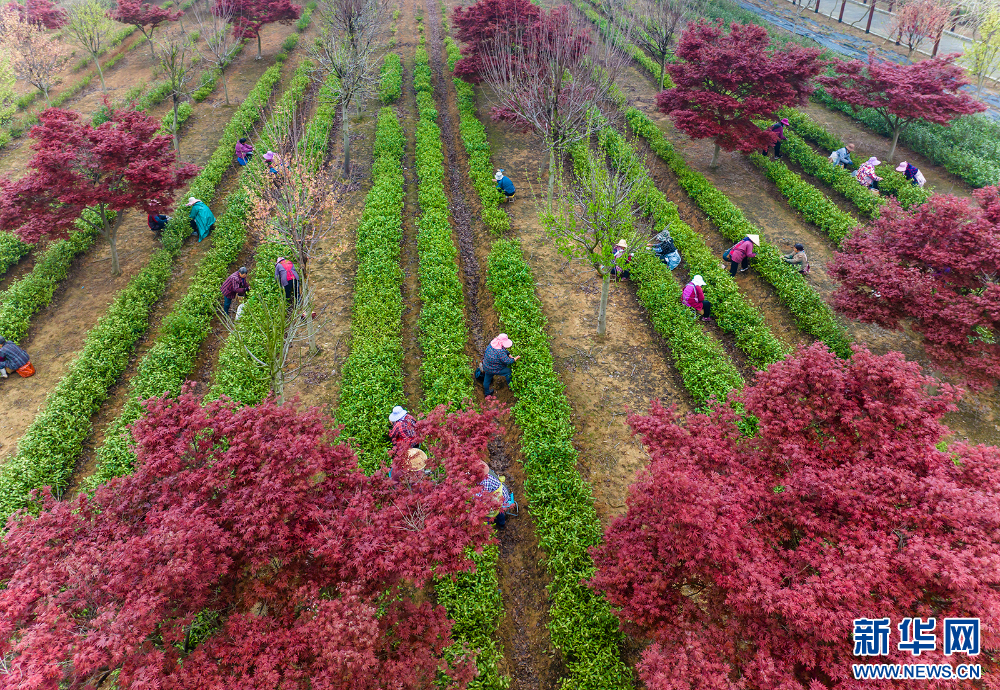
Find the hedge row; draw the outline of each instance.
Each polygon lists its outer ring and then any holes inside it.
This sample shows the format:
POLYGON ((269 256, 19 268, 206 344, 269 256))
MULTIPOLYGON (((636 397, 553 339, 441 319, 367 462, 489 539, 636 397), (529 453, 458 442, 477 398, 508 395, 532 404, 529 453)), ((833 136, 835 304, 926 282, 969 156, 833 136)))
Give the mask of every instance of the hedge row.
POLYGON ((250 40, 251 39, 245 39, 240 42, 238 46, 222 68, 216 67, 202 72, 200 78, 201 82, 199 88, 192 93, 192 99, 197 102, 202 102, 213 92, 216 87, 224 69, 240 54, 250 40))
POLYGON ((31 245, 24 242, 10 232, 0 232, 0 276, 2 276, 23 257, 30 251, 31 245))
POLYGON ((386 461, 389 446, 385 432, 388 415, 403 399, 402 353, 402 287, 403 275, 400 265, 404 180, 401 167, 405 140, 402 128, 392 108, 383 106, 378 119, 373 157, 372 176, 373 184, 368 194, 356 235, 356 251, 358 266, 355 278, 351 328, 352 334, 350 353, 344 365, 342 385, 336 414, 337 422, 344 425, 344 437, 354 439, 357 448, 363 451, 359 462, 368 474, 376 470, 386 461))
POLYGON ((606 599, 583 584, 596 570, 588 550, 601 542, 603 531, 596 514, 591 489, 577 471, 578 454, 573 445, 572 411, 564 393, 564 385, 555 370, 545 330, 546 320, 534 291, 535 281, 517 240, 499 239, 494 242, 488 261, 487 286, 492 293, 501 328, 515 341, 522 356, 514 370, 511 386, 518 399, 512 410, 522 432, 521 445, 526 476, 525 489, 536 524, 540 549, 547 554, 545 566, 553 581, 548 587, 551 600, 549 628, 552 640, 565 659, 569 675, 560 682, 563 690, 603 689, 608 690, 633 688, 632 670, 621 659, 622 636, 617 619, 606 599))
POLYGON ((510 230, 510 221, 508 216, 499 206, 501 193, 496 186, 485 127, 477 116, 476 95, 472 85, 456 77, 453 81, 457 92, 457 101, 460 120, 459 130, 469 159, 470 175, 481 201, 483 221, 489 229, 495 233, 502 233, 510 230))
MULTIPOLYGON (((174 215, 163 234, 163 248, 154 252, 148 263, 120 293, 86 338, 83 349, 66 374, 49 395, 44 406, 19 442, 18 452, 0 468, 0 518, 5 519, 17 510, 30 505, 30 491, 49 485, 59 492, 65 488, 91 427, 91 418, 107 397, 108 389, 127 367, 132 347, 148 326, 149 311, 162 295, 171 274, 173 261, 190 231, 188 220, 182 212, 174 215)), ((206 167, 191 184, 189 194, 210 203, 224 174, 233 163, 232 150, 237 140, 260 116, 280 75, 280 67, 274 66, 265 73, 226 126, 218 147, 206 167)))
POLYGON ((801 213, 804 219, 827 233, 838 247, 842 241, 859 223, 857 219, 842 210, 827 197, 824 193, 792 171, 783 163, 755 152, 749 155, 751 162, 762 170, 784 196, 791 207, 801 213))
MULTIPOLYGON (((785 304, 801 329, 822 341, 841 357, 851 357, 851 340, 843 328, 837 321, 831 308, 812 287, 807 284, 795 268, 782 262, 780 250, 763 240, 754 263, 758 274, 776 288, 779 297, 785 304)), ((673 170, 680 184, 724 236, 735 242, 749 234, 763 235, 727 197, 716 189, 702 174, 689 167, 652 121, 643 112, 631 107, 626 113, 626 118, 636 134, 645 138, 653 151, 663 159, 673 170)))
POLYGON ((430 80, 431 71, 422 35, 415 59, 414 76, 420 115, 416 131, 415 159, 418 182, 418 197, 421 213, 417 221, 417 240, 421 307, 418 319, 418 339, 423 355, 420 366, 420 378, 424 408, 428 411, 443 403, 454 409, 473 397, 474 389, 468 357, 465 351, 468 329, 465 321, 463 286, 458 274, 457 252, 452 237, 452 229, 449 220, 449 201, 444 188, 444 152, 430 80))
MULTIPOLYGON (((262 320, 248 318, 235 322, 241 337, 227 339, 221 351, 215 374, 216 383, 212 391, 213 397, 226 396, 243 404, 252 405, 260 403, 270 392, 270 381, 267 374, 249 361, 243 347, 249 346, 263 359, 265 349, 259 332, 251 332, 251 324, 262 320)), ((300 144, 303 154, 314 156, 308 161, 311 167, 318 169, 327 151, 329 136, 335 120, 340 85, 335 77, 329 77, 321 88, 316 109, 307 126, 300 144)), ((255 299, 244 303, 244 312, 261 309, 263 303, 255 298, 267 293, 283 295, 283 291, 277 283, 274 272, 277 258, 288 253, 289 249, 281 242, 269 241, 257 246, 249 278, 250 287, 255 299)), ((303 79, 311 67, 310 63, 303 71, 301 67, 296 79, 303 79)), ((281 108, 284 117, 289 118, 293 111, 288 105, 281 108)), ((276 150, 279 142, 268 143, 265 139, 264 143, 276 150)), ((263 172, 263 166, 254 169, 263 172)))
MULTIPOLYGON (((669 344, 672 358, 685 386, 698 406, 707 410, 711 398, 724 401, 730 391, 743 386, 743 379, 718 341, 706 332, 694 311, 682 302, 682 290, 672 273, 651 251, 641 249, 633 255, 629 270, 636 287, 637 296, 646 309, 655 329, 669 344)), ((650 190, 652 183, 642 168, 643 214, 651 220, 657 233, 670 224, 670 204, 656 204, 650 190)), ((604 129, 599 136, 602 146, 615 164, 633 158, 635 154, 621 136, 612 130, 604 129)), ((579 144, 571 150, 575 171, 578 176, 588 176, 590 171, 587 145, 579 144)))
POLYGON ((793 131, 786 130, 787 140, 782 146, 783 150, 787 150, 791 159, 797 162, 805 171, 838 191, 854 204, 860 212, 870 218, 878 217, 878 210, 885 201, 887 195, 896 196, 900 204, 906 208, 921 204, 930 196, 931 191, 915 186, 891 165, 883 164, 875 168, 884 181, 879 186, 884 195, 876 195, 859 183, 853 175, 840 166, 832 166, 828 157, 815 152, 802 139, 810 140, 822 150, 832 152, 845 146, 843 142, 805 114, 786 107, 779 114, 788 118, 793 131))
POLYGON ((381 70, 380 93, 381 102, 385 105, 393 104, 400 96, 402 92, 402 64, 401 57, 396 53, 389 52, 385 56, 381 70))
MULTIPOLYGON (((140 361, 135 376, 131 379, 129 394, 121 412, 105 431, 105 441, 97 451, 97 469, 88 481, 88 486, 95 487, 115 477, 130 473, 134 465, 134 455, 129 448, 134 442, 130 432, 131 425, 144 413, 141 401, 166 394, 179 394, 182 384, 193 368, 203 340, 210 333, 220 296, 219 288, 246 241, 246 225, 253 207, 253 201, 247 183, 248 168, 243 168, 239 187, 229 195, 225 213, 216 222, 211 248, 205 253, 186 293, 163 320, 160 333, 152 347, 140 361)), ((282 125, 290 124, 292 111, 304 98, 309 82, 310 62, 304 61, 295 74, 281 99, 273 110, 273 118, 282 125)))
MULTIPOLYGON (((742 295, 735 280, 720 263, 718 254, 707 246, 699 234, 681 220, 676 205, 668 200, 665 194, 658 189, 652 179, 646 176, 640 191, 647 215, 654 219, 654 232, 669 228, 673 240, 684 259, 691 275, 699 274, 707 281, 706 296, 712 304, 712 311, 718 325, 723 331, 733 335, 735 344, 746 354, 750 363, 759 370, 786 357, 789 349, 773 335, 760 311, 742 295)), ((623 156, 634 156, 635 152, 620 133, 609 128, 601 132, 600 142, 613 161, 623 156)), ((664 275, 670 275, 669 270, 662 266, 664 275)), ((649 309, 651 317, 655 310, 649 309)))

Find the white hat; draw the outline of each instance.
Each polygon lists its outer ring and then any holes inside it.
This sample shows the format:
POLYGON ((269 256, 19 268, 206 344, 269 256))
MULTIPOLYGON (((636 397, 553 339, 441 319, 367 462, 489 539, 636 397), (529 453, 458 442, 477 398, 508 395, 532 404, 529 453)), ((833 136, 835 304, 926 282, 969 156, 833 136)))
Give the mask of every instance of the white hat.
POLYGON ((895 169, 896 171, 901 172, 905 172, 906 168, 908 164, 907 161, 902 161, 895 169))
POLYGON ((188 200, 186 204, 189 207, 194 205, 194 204, 199 202, 200 200, 192 196, 188 200))
POLYGON ((754 245, 759 246, 760 242, 760 240, 759 235, 755 234, 750 234, 746 236, 754 245))
POLYGON ((692 283, 697 286, 705 286, 706 283, 701 275, 695 275, 692 279, 692 283))
POLYGON ((627 241, 624 239, 620 239, 622 240, 619 240, 616 246, 624 248, 627 248, 627 241))
POLYGON ((506 333, 501 333, 490 342, 490 346, 496 349, 504 349, 512 347, 513 343, 512 341, 506 333))
POLYGON ((881 164, 881 162, 877 157, 873 156, 869 158, 867 162, 875 166, 877 166, 881 164))
POLYGON ((504 176, 502 171, 499 170, 495 173, 494 180, 498 182, 502 180, 503 176, 504 176))
POLYGON ((400 420, 407 415, 407 411, 403 407, 399 406, 395 406, 389 416, 389 421, 394 423, 400 420))

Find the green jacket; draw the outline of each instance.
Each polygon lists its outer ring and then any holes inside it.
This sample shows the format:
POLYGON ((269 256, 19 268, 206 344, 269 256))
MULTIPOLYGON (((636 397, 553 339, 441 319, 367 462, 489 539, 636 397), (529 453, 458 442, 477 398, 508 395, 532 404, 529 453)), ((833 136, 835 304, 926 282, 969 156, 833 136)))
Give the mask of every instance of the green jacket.
POLYGON ((216 220, 213 214, 209 208, 204 202, 199 201, 190 208, 190 218, 194 228, 198 231, 199 242, 209 235, 211 227, 215 224, 216 220))

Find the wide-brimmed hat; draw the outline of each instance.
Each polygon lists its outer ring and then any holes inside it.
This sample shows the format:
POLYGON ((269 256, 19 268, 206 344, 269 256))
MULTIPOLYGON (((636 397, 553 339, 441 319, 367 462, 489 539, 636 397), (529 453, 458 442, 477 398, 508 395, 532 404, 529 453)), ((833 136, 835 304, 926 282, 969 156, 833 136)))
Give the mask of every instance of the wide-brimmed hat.
POLYGON ((490 346, 496 349, 504 349, 509 348, 514 344, 506 333, 501 333, 490 342, 490 346))
POLYGON ((788 119, 787 118, 783 118, 779 121, 784 125, 787 126, 790 124, 788 119))
POLYGON ((502 171, 498 170, 495 174, 494 176, 494 180, 498 182, 502 180, 503 176, 504 176, 502 171))
POLYGON ((199 202, 200 200, 192 196, 193 197, 189 197, 188 202, 187 200, 186 206, 190 207, 199 202))
POLYGON ((263 159, 267 161, 272 161, 275 156, 275 152, 269 151, 264 154, 263 159))
POLYGON ((406 416, 407 412, 403 407, 399 406, 395 406, 389 416, 389 421, 394 423, 402 419, 406 416))
POLYGON ((907 161, 903 161, 894 169, 899 172, 903 172, 905 171, 908 164, 907 161))
POLYGON ((414 471, 421 471, 425 469, 427 461, 427 454, 418 448, 411 448, 408 452, 408 461, 410 469, 414 471))
POLYGON ((877 157, 873 156, 869 158, 867 162, 875 166, 877 166, 881 164, 881 162, 877 157))
POLYGON ((701 275, 695 275, 692 279, 692 283, 697 286, 705 286, 706 282, 701 275))
POLYGON ((849 143, 846 145, 846 149, 849 151, 853 151, 855 150, 855 146, 853 143, 849 143))
POLYGON ((627 241, 624 239, 622 239, 618 241, 616 246, 623 248, 627 248, 627 241))
POLYGON ((746 236, 755 246, 759 246, 760 242, 760 240, 759 235, 754 234, 750 234, 746 236))

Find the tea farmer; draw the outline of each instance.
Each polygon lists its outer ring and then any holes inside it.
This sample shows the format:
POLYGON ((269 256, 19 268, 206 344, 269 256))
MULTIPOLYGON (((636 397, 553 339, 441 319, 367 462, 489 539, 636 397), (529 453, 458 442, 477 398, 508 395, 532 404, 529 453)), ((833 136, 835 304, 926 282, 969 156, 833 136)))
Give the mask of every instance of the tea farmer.
POLYGON ((849 143, 845 146, 832 152, 829 157, 831 163, 835 166, 842 166, 846 169, 849 170, 853 169, 854 165, 850 155, 855 149, 855 144, 849 143))
MULTIPOLYGON (((781 142, 787 140, 787 137, 784 132, 784 128, 789 125, 789 121, 787 118, 783 118, 771 126, 769 130, 778 134, 778 139, 774 145, 774 158, 776 159, 780 158, 780 150, 781 142)), ((762 155, 767 156, 768 149, 762 150, 762 155)))
POLYGON ((705 300, 703 289, 706 283, 701 275, 695 275, 689 283, 684 288, 682 294, 682 302, 691 308, 702 317, 702 321, 711 321, 711 303, 705 300))
POLYGON ((248 269, 244 265, 225 280, 221 287, 221 291, 224 297, 224 311, 228 316, 233 300, 238 296, 247 296, 249 289, 247 278, 248 269))
POLYGON ((299 278, 295 269, 292 261, 283 257, 278 257, 275 268, 275 274, 277 282, 284 290, 287 303, 291 305, 299 295, 299 278))
POLYGON ((860 183, 865 186, 876 191, 879 191, 879 182, 883 179, 875 174, 875 167, 881 164, 878 158, 873 156, 860 166, 854 175, 860 183))
POLYGON ((389 416, 389 421, 392 425, 389 434, 390 441, 395 445, 402 443, 408 444, 411 449, 416 448, 419 444, 416 440, 416 428, 415 430, 416 419, 401 406, 395 406, 389 416))
POLYGON ((494 395, 491 385, 494 376, 504 376, 509 385, 512 376, 511 365, 518 360, 520 356, 512 357, 507 350, 514 345, 506 333, 501 333, 489 343, 485 351, 481 366, 484 376, 483 383, 484 393, 486 397, 494 395))
POLYGON ((903 161, 894 169, 898 172, 902 172, 905 178, 910 180, 911 184, 923 188, 926 183, 926 179, 917 167, 905 161, 903 161))
POLYGON ((30 366, 30 357, 22 348, 0 336, 0 377, 5 378, 10 374, 16 371, 23 377, 31 376, 34 372, 34 368, 30 366))
POLYGON ((480 483, 481 488, 475 497, 484 499, 494 504, 494 511, 490 515, 490 520, 499 529, 503 529, 506 523, 507 513, 506 511, 512 507, 516 510, 517 506, 508 487, 504 483, 505 478, 497 475, 486 462, 482 462, 483 467, 486 472, 486 476, 480 483))
POLYGON ((759 236, 755 234, 749 234, 728 251, 728 255, 723 257, 730 261, 730 272, 731 276, 735 276, 738 269, 745 272, 749 267, 749 258, 755 257, 754 247, 759 245, 759 236))
POLYGON ((241 166, 246 166, 250 161, 254 152, 253 144, 249 143, 248 138, 240 138, 238 142, 235 146, 235 150, 236 162, 241 166))
POLYGON ((514 185, 510 178, 504 175, 504 169, 498 169, 494 177, 496 183, 496 189, 503 192, 505 194, 505 198, 508 202, 514 195, 516 190, 514 185))
POLYGON ((809 263, 804 247, 800 242, 793 245, 793 252, 782 256, 783 261, 790 264, 797 265, 800 273, 807 273, 809 270, 809 263))
POLYGON ((192 229, 192 235, 198 235, 199 242, 206 238, 214 229, 216 220, 213 213, 205 203, 194 197, 190 197, 186 205, 189 207, 189 216, 192 229))

